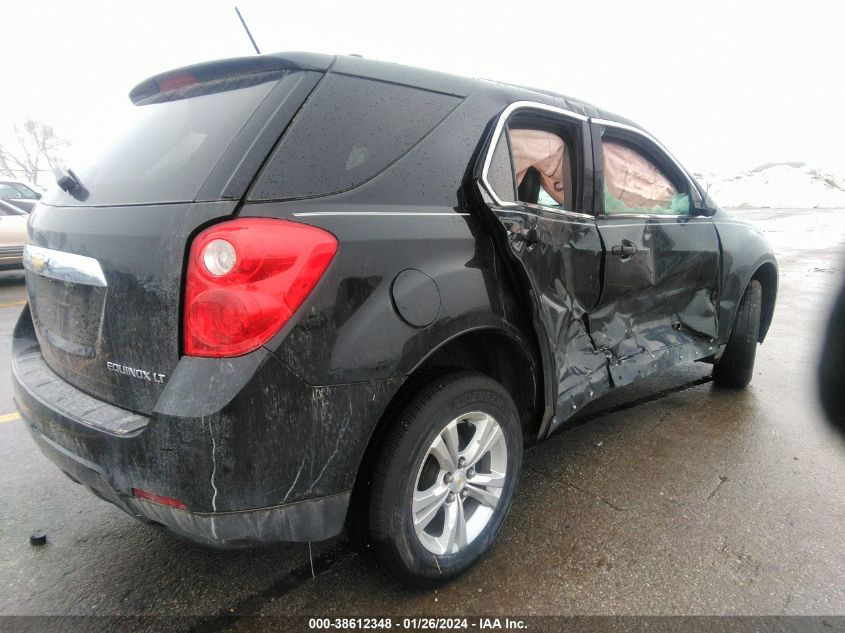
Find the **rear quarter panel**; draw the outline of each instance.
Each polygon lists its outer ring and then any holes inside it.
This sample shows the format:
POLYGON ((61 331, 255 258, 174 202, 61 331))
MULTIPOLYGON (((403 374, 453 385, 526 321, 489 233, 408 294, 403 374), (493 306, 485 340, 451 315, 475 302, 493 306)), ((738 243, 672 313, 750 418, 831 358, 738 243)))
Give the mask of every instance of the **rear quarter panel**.
POLYGON ((453 336, 472 328, 491 327, 516 332, 520 309, 508 298, 507 285, 510 279, 498 257, 488 230, 464 198, 463 186, 489 120, 502 105, 471 95, 409 152, 372 179, 347 192, 317 198, 274 202, 247 202, 239 216, 279 217, 323 227, 338 238, 339 250, 325 275, 295 316, 266 346, 308 384, 321 385, 385 379, 408 375, 433 349, 453 336), (410 325, 398 314, 391 289, 397 275, 405 269, 417 269, 435 281, 440 304, 433 322, 423 328, 410 325))
MULTIPOLYGON (((482 327, 517 330, 518 308, 507 299, 507 276, 499 267, 491 238, 475 217, 449 209, 395 207, 349 215, 308 215, 309 211, 290 213, 290 219, 322 227, 337 236, 340 246, 332 264, 299 313, 267 346, 303 380, 312 386, 387 379, 406 375, 439 344, 464 331, 482 327), (391 288, 400 272, 410 269, 421 271, 436 283, 436 297, 426 299, 440 304, 430 307, 436 315, 430 325, 419 327, 407 323, 398 312, 391 288)), ((253 213, 274 213, 269 204, 244 210, 253 213)), ((281 207, 274 212, 285 213, 281 207)))

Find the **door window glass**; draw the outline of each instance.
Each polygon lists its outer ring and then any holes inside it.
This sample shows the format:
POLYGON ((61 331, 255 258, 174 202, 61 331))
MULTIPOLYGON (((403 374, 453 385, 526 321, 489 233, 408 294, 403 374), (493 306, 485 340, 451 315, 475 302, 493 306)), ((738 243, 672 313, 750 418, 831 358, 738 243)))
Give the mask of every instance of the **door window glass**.
POLYGON ((548 131, 536 129, 510 129, 510 136, 516 182, 518 190, 518 199, 523 202, 571 210, 573 197, 570 153, 567 143, 558 135, 548 131))
POLYGON ((487 176, 489 184, 501 201, 512 202, 516 200, 514 181, 514 171, 508 144, 508 134, 506 128, 500 135, 492 156, 487 176))
POLYGON ((329 74, 295 120, 272 155, 250 194, 250 200, 273 200, 324 196, 356 187, 383 171, 407 152, 437 126, 461 102, 459 97, 406 86, 350 76, 329 74))
POLYGON ((604 207, 606 215, 635 213, 669 215, 690 215, 690 202, 688 194, 680 192, 666 175, 637 149, 627 144, 604 138, 602 144, 604 159, 604 207))

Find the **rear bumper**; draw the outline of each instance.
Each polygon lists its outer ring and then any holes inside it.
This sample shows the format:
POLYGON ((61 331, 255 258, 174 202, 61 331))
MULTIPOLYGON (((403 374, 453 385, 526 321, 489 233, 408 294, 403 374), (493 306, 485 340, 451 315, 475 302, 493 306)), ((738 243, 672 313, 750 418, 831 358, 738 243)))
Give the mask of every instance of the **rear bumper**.
POLYGON ((99 497, 113 504, 139 520, 159 525, 176 534, 202 544, 225 548, 248 546, 264 543, 318 541, 338 535, 344 523, 350 496, 348 492, 277 506, 237 512, 217 513, 198 513, 172 508, 120 493, 111 486, 109 475, 97 465, 87 461, 56 443, 31 425, 28 417, 24 416, 31 434, 40 450, 72 480, 86 487, 99 497))
POLYGON ((14 332, 12 366, 16 405, 39 449, 72 479, 137 518, 163 526, 175 533, 207 545, 227 548, 282 541, 317 541, 333 537, 342 531, 354 480, 367 442, 383 408, 396 389, 391 381, 322 387, 307 386, 266 350, 221 363, 212 359, 186 359, 186 365, 177 369, 151 415, 143 416, 93 398, 64 381, 47 366, 34 335, 29 312, 25 309, 14 332), (187 510, 157 504, 131 495, 134 487, 183 502, 187 510), (231 398, 223 386, 224 382, 237 393, 231 398))

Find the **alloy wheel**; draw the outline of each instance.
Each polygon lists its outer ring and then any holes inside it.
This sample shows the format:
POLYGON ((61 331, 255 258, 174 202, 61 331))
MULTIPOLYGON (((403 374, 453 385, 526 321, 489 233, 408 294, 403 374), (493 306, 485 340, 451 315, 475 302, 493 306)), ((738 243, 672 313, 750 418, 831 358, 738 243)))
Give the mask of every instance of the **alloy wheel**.
POLYGON ((417 475, 412 502, 412 516, 416 534, 423 548, 436 555, 455 554, 477 538, 490 521, 499 503, 507 474, 507 445, 501 425, 491 416, 481 411, 464 414, 448 423, 429 446, 417 475))

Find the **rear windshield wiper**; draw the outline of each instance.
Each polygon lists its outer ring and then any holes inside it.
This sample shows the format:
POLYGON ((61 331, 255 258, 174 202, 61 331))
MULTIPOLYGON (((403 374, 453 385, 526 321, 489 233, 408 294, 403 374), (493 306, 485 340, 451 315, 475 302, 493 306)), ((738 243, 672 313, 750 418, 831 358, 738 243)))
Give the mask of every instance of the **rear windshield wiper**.
POLYGON ((63 190, 71 195, 78 200, 83 201, 87 199, 89 194, 88 190, 84 187, 77 175, 73 171, 58 164, 53 164, 53 171, 57 185, 63 190))

